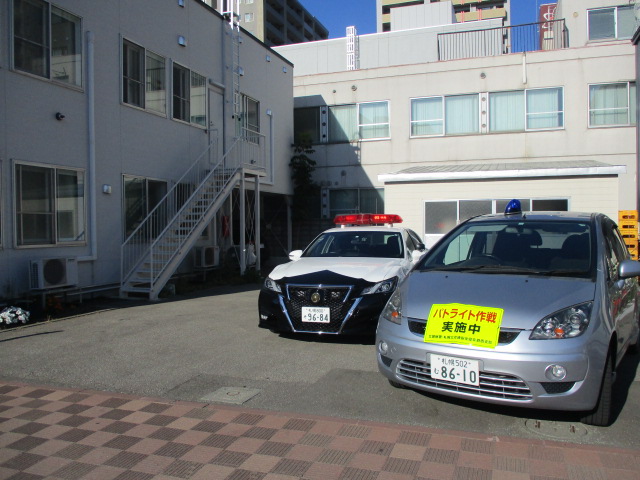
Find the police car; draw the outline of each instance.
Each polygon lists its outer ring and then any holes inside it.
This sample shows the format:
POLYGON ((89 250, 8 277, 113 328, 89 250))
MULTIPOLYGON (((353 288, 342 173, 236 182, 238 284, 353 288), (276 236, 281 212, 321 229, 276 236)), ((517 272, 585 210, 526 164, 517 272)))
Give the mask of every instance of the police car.
POLYGON ((278 332, 333 334, 374 333, 379 315, 401 279, 405 277, 424 252, 425 247, 420 238, 413 230, 396 226, 403 221, 399 215, 379 214, 351 214, 338 216, 333 220, 337 227, 325 231, 315 238, 305 250, 297 250, 290 253, 290 262, 276 267, 266 279, 259 295, 259 326, 278 332))

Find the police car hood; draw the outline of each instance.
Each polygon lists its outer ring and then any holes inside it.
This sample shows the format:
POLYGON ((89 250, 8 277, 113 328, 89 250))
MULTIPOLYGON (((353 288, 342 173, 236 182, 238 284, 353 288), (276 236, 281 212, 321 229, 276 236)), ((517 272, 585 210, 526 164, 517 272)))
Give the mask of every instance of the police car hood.
POLYGON ((562 277, 549 277, 522 275, 484 274, 475 273, 430 271, 426 272, 414 271, 406 280, 403 299, 403 314, 408 317, 427 320, 432 304, 461 304, 504 309, 501 327, 530 330, 544 317, 559 310, 594 299, 596 283, 588 279, 581 279, 562 277))
POLYGON ((279 280, 283 278, 292 279, 296 277, 314 275, 317 279, 317 283, 325 283, 322 278, 324 272, 330 272, 341 276, 354 278, 374 283, 397 275, 401 267, 402 259, 353 257, 303 257, 298 260, 277 266, 269 276, 274 280, 279 280))

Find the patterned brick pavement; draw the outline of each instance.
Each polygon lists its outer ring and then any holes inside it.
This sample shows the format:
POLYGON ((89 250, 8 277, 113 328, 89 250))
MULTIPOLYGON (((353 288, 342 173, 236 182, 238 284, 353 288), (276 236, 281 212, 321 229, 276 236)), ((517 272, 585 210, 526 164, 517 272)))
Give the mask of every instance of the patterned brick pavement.
POLYGON ((427 480, 613 480, 640 479, 640 451, 516 438, 498 438, 469 433, 266 411, 216 404, 179 402, 109 393, 33 386, 0 381, 0 480, 60 479, 135 480, 160 479, 250 480, 427 480))

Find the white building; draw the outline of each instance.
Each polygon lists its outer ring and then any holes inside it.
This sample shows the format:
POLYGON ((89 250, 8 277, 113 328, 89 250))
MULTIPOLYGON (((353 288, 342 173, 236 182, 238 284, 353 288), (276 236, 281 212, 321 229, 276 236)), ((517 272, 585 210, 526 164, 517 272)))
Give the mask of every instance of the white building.
MULTIPOLYGON (((122 294, 138 293, 154 299, 171 275, 218 263, 219 253, 239 244, 241 270, 246 267, 249 242, 261 243, 260 220, 271 203, 283 202, 292 190, 288 169, 292 124, 292 64, 199 0, 151 0, 91 2, 84 0, 16 0, 0 2, 0 173, 0 303, 30 294, 67 293, 122 287, 122 294), (246 228, 248 234, 238 234, 238 225, 246 228)), ((285 244, 288 217, 280 214, 285 244)))
POLYGON ((619 0, 563 0, 557 5, 556 21, 540 24, 538 30, 521 32, 517 27, 499 27, 489 21, 461 23, 279 47, 275 49, 295 64, 295 133, 307 133, 314 139, 315 178, 324 188, 322 212, 326 219, 345 211, 383 211, 402 215, 409 227, 423 234, 428 246, 459 221, 477 214, 502 211, 508 199, 520 198, 525 208, 604 212, 617 220, 618 211, 636 209, 635 70, 633 44, 633 6, 619 0))

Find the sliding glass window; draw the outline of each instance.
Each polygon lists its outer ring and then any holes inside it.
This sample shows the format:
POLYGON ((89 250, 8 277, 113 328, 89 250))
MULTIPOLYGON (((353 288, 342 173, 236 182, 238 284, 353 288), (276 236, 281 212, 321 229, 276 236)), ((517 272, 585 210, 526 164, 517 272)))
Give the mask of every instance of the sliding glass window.
POLYGON ((633 82, 623 82, 619 83, 589 85, 589 127, 610 126, 627 126, 636 124, 636 84, 633 82))

